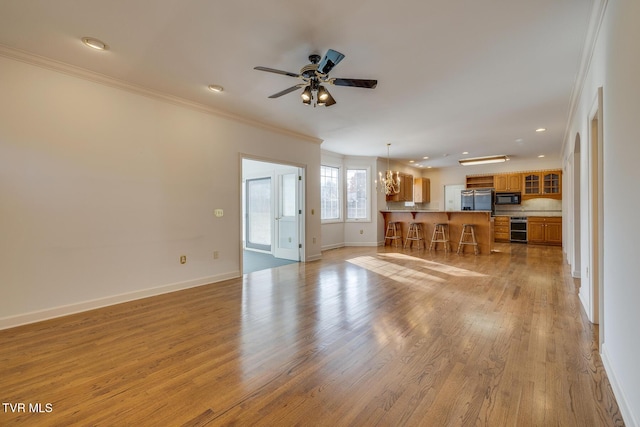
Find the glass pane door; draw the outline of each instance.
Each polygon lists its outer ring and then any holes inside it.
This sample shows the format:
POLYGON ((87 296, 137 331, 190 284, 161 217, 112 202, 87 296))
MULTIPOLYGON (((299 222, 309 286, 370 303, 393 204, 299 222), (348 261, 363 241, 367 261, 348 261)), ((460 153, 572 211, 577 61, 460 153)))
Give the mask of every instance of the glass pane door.
POLYGON ((272 233, 272 196, 271 178, 260 178, 246 180, 246 213, 247 217, 246 226, 246 246, 249 248, 271 251, 272 233))
POLYGON ((298 172, 291 173, 280 173, 276 174, 278 182, 276 199, 277 213, 275 226, 276 228, 276 245, 274 253, 274 257, 298 261, 300 260, 299 218, 300 213, 298 205, 298 172))

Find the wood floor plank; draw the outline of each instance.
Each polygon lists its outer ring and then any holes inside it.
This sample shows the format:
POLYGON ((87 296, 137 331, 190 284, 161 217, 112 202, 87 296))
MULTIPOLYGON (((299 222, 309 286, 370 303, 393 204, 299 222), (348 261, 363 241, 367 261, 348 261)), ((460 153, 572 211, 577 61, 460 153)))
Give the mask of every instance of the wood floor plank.
POLYGON ((512 426, 624 426, 622 419, 597 350, 597 327, 587 321, 577 295, 578 282, 571 278, 559 247, 496 244, 497 252, 489 256, 460 255, 415 249, 377 248, 346 248, 323 252, 323 260, 260 271, 239 278, 7 330, 0 331, 0 387, 3 403, 51 403, 51 413, 0 411, 0 425, 155 425, 214 426, 222 425, 307 426, 512 426))

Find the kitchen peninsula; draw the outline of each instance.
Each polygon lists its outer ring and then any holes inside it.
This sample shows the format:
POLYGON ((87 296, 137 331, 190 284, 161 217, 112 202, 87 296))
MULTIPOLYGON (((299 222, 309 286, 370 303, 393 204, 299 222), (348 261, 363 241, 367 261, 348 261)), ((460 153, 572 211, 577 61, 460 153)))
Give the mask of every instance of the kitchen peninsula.
POLYGON ((435 223, 448 223, 450 244, 452 252, 456 253, 462 230, 462 224, 473 224, 476 238, 481 256, 490 254, 493 249, 493 227, 494 223, 490 211, 445 211, 423 210, 413 210, 402 209, 398 210, 381 210, 380 212, 384 218, 384 231, 389 221, 395 221, 401 223, 400 232, 402 236, 402 243, 406 237, 410 221, 421 223, 424 235, 424 242, 428 249, 435 223))

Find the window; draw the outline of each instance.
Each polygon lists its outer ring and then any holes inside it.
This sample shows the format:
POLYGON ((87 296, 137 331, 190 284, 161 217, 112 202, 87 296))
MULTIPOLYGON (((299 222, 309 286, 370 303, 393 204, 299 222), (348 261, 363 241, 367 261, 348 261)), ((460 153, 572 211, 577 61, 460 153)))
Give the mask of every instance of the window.
POLYGON ((346 174, 346 194, 347 216, 347 220, 355 220, 368 219, 368 194, 367 169, 347 169, 346 174))
POLYGON ((340 220, 340 200, 339 167, 321 166, 321 220, 325 220, 329 221, 334 220, 340 220))

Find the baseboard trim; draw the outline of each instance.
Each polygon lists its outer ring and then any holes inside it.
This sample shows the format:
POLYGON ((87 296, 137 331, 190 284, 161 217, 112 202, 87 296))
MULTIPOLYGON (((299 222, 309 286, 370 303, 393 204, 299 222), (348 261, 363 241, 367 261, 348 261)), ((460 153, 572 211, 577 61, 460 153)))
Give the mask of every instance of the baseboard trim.
POLYGON ((578 291, 578 296, 584 310, 590 322, 593 323, 593 319, 590 313, 591 313, 591 307, 589 303, 588 297, 584 295, 583 291, 583 287, 581 287, 579 293, 578 291))
POLYGON ((345 244, 343 243, 337 243, 339 244, 326 245, 321 247, 321 251, 331 250, 340 248, 345 247, 345 244))
POLYGON ((127 302, 204 285, 210 284, 234 278, 241 277, 239 270, 227 273, 180 282, 142 290, 75 303, 8 317, 0 318, 0 330, 6 329, 60 317, 127 302))
POLYGON ((374 247, 378 246, 378 242, 345 242, 344 246, 349 247, 374 247))
POLYGON ((611 385, 619 408, 625 423, 626 427, 640 427, 640 425, 634 415, 623 391, 618 381, 613 368, 610 362, 606 345, 603 342, 601 356, 602 362, 608 378, 611 385))
POLYGON ((314 255, 307 257, 306 256, 305 262, 312 262, 317 261, 323 258, 321 253, 319 254, 314 255))

